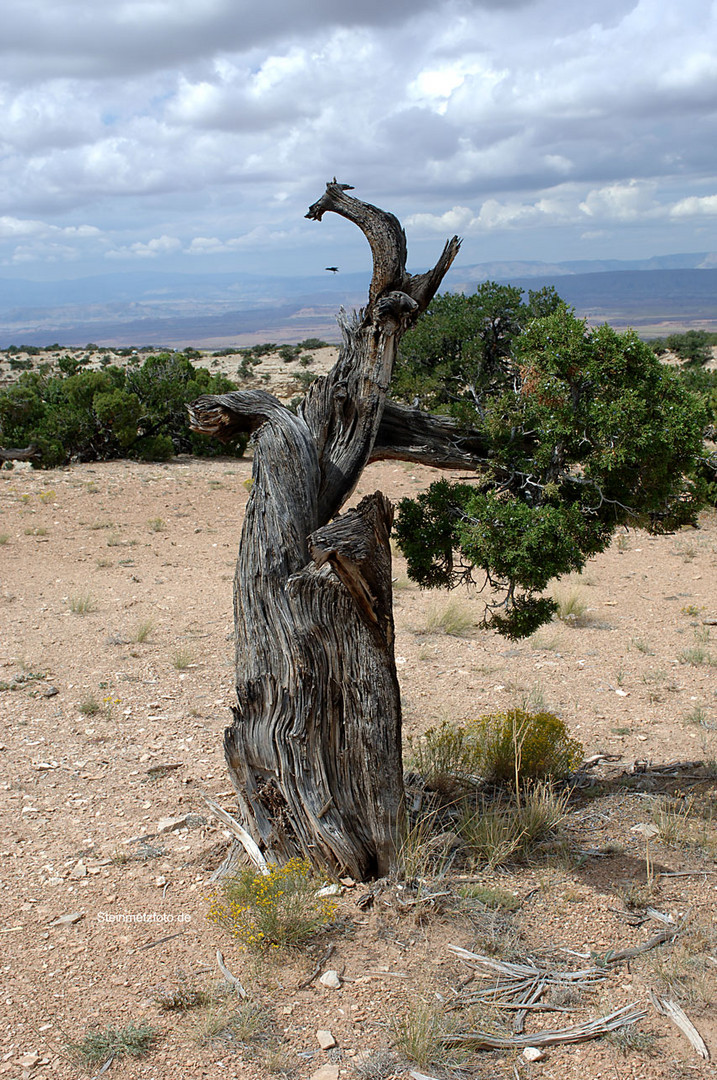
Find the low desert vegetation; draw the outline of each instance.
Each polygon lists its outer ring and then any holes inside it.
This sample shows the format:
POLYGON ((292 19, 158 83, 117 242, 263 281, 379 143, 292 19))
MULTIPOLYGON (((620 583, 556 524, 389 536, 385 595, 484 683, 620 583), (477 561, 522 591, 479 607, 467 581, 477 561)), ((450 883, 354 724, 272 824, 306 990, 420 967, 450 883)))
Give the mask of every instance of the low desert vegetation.
POLYGON ((557 840, 557 829, 567 815, 569 792, 558 793, 549 785, 541 783, 530 788, 520 797, 491 799, 485 798, 472 807, 458 823, 458 832, 464 843, 464 856, 471 867, 486 865, 491 868, 512 863, 526 862, 538 854, 541 848, 557 840))
POLYGON ((466 1055, 455 1051, 447 1051, 445 1047, 446 1037, 456 1030, 457 1022, 455 1017, 448 1014, 437 1004, 429 1004, 418 1000, 410 1012, 389 1018, 389 1027, 393 1046, 400 1056, 422 1069, 451 1069, 461 1065, 465 1061, 466 1055))
POLYGON ((253 1042, 266 1034, 268 1017, 265 1009, 250 998, 242 1000, 232 993, 216 992, 209 996, 195 1016, 195 1040, 201 1047, 226 1043, 234 1045, 240 1044, 245 1046, 253 1042))
POLYGON ((166 1012, 185 1012, 208 1005, 212 999, 212 995, 206 990, 196 985, 187 973, 183 971, 178 971, 177 980, 174 984, 162 987, 156 991, 154 999, 160 1010, 166 1012))
POLYGON ((429 809, 411 821, 400 855, 407 878, 439 876, 454 868, 496 867, 525 861, 560 845, 559 829, 568 812, 569 786, 559 790, 555 782, 568 778, 580 765, 583 756, 581 744, 569 735, 565 723, 553 714, 515 709, 455 725, 446 722, 429 731, 409 748, 409 777, 417 775, 433 797, 427 804, 429 809))
POLYGON ((150 638, 155 628, 155 623, 151 620, 147 619, 140 622, 136 627, 131 636, 130 640, 136 644, 146 643, 150 638))
POLYGON ((0 445, 34 446, 38 454, 32 465, 51 469, 73 460, 92 461, 126 457, 162 461, 180 452, 208 456, 231 453, 242 455, 247 439, 242 435, 232 447, 222 446, 192 433, 187 424, 186 405, 202 394, 226 392, 236 388, 234 382, 193 364, 187 354, 163 353, 142 358, 138 355, 128 357, 126 367, 110 365, 100 370, 86 370, 86 362, 68 357, 59 359, 55 375, 37 370, 23 371, 15 382, 0 390, 0 445))
POLYGON ((426 630, 430 633, 444 633, 450 636, 462 637, 470 633, 475 628, 475 614, 473 609, 467 604, 454 599, 450 599, 441 603, 436 603, 430 607, 426 620, 426 630))
POLYGON ((140 1058, 150 1052, 158 1037, 154 1027, 144 1022, 139 1023, 131 1022, 123 1027, 109 1026, 105 1028, 90 1029, 80 1041, 67 1043, 67 1050, 73 1060, 88 1069, 103 1065, 110 1059, 124 1057, 140 1058))
POLYGON ((70 599, 69 604, 70 611, 74 614, 83 615, 91 613, 97 610, 97 602, 91 594, 87 593, 73 595, 70 599))
POLYGON ((560 780, 570 775, 581 763, 583 752, 581 744, 570 736, 565 721, 551 713, 512 709, 455 725, 446 721, 437 728, 429 729, 424 736, 410 745, 409 765, 419 772, 427 784, 436 789, 452 790, 478 778, 490 784, 520 786, 535 780, 560 780))
POLYGON ((294 947, 307 943, 332 922, 336 911, 335 903, 330 898, 316 895, 324 883, 307 860, 293 858, 281 867, 271 867, 266 874, 248 869, 226 879, 211 901, 208 917, 210 921, 227 929, 237 942, 252 950, 283 946, 294 947))
POLYGON ((172 665, 176 670, 183 671, 189 668, 193 661, 193 653, 188 648, 177 648, 172 655, 172 665))
POLYGON ((572 589, 566 592, 557 591, 554 597, 556 605, 556 616, 559 620, 567 625, 574 626, 584 625, 587 620, 588 606, 578 589, 572 589))
POLYGON ((83 716, 90 717, 97 715, 101 712, 102 706, 93 694, 88 694, 80 703, 79 708, 80 712, 83 716))

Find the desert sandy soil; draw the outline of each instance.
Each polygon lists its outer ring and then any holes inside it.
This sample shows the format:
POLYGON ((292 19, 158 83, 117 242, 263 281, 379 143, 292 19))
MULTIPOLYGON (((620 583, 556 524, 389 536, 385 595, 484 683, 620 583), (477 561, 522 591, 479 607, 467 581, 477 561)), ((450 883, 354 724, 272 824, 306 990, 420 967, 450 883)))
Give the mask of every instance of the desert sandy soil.
MULTIPOLYGON (((589 771, 596 783, 575 793, 565 822, 563 851, 524 865, 470 874, 517 897, 515 912, 443 899, 406 907, 395 884, 387 883, 368 911, 355 903, 366 889, 346 886, 338 901, 339 922, 311 947, 254 958, 207 918, 213 873, 229 849, 228 833, 210 816, 200 794, 208 791, 231 812, 235 806, 223 763, 221 740, 233 694, 232 577, 252 461, 176 459, 164 465, 112 462, 38 473, 22 465, 0 474, 0 786, 4 816, 2 859, 0 1075, 80 1077, 64 1048, 89 1030, 146 1021, 159 1032, 155 1046, 145 1058, 116 1058, 106 1075, 128 1078, 400 1077, 449 1075, 444 1067, 412 1064, 399 1056, 383 1068, 371 1052, 392 1047, 394 1019, 455 999, 470 972, 447 948, 451 944, 501 957, 583 967, 608 951, 644 944, 665 926, 656 917, 629 921, 624 897, 635 893, 682 929, 676 939, 606 970, 606 978, 562 1012, 528 1015, 526 1031, 565 1026, 637 1001, 647 1009, 632 1046, 604 1040, 547 1048, 545 1058, 531 1065, 516 1051, 479 1052, 460 1063, 463 1077, 668 1079, 717 1075, 647 998, 648 989, 680 1002, 713 1053, 717 1055, 717 933, 714 922, 717 894, 717 797, 707 764, 717 758, 717 514, 704 513, 700 527, 673 536, 623 535, 579 576, 555 585, 556 595, 582 613, 515 645, 481 628, 479 594, 424 594, 408 581, 401 557, 395 564, 397 655, 407 735, 416 738, 429 727, 519 705, 551 710, 562 716, 589 755, 611 755, 589 771), (182 981, 209 991, 221 978, 215 959, 217 948, 263 1010, 259 1028, 245 1038, 208 1037, 216 1026, 216 1006, 163 1013, 156 994, 182 981), (299 990, 331 943, 336 947, 328 964, 342 974, 339 990, 314 982, 299 990), (646 894, 646 840, 633 828, 658 819, 663 832, 650 843, 654 883, 646 894), (337 1047, 322 1051, 315 1033, 329 1028, 337 1047), (676 796, 671 815, 658 815, 666 796, 676 796)), ((419 490, 431 479, 430 470, 386 462, 367 469, 355 498, 379 488, 395 499, 419 490)))

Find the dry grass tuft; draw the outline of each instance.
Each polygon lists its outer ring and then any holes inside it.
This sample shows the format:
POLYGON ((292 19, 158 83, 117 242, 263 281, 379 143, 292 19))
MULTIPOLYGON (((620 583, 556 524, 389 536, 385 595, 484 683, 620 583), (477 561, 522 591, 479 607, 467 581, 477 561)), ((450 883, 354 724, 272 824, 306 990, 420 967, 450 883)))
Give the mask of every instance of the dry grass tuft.
POLYGON ((447 635, 461 637, 466 636, 475 628, 475 616, 473 610, 468 606, 453 598, 441 604, 434 604, 429 610, 426 620, 426 631, 430 633, 443 633, 447 635))

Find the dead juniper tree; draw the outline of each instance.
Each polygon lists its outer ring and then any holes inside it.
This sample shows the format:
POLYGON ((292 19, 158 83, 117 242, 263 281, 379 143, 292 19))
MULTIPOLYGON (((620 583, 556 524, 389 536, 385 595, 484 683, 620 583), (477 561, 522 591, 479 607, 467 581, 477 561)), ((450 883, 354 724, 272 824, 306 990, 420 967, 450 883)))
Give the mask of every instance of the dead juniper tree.
POLYGON ((402 334, 428 305, 460 249, 460 239, 452 237, 432 271, 415 276, 406 272, 406 237, 397 217, 348 195, 349 186, 332 181, 306 216, 319 222, 327 211, 342 215, 363 230, 373 253, 373 272, 366 308, 351 316, 339 315, 343 341, 334 369, 312 384, 296 415, 268 392, 253 390, 201 397, 190 408, 192 429, 227 440, 244 431, 254 435, 253 482, 242 533, 235 580, 236 679, 237 701, 224 743, 230 775, 238 797, 241 821, 270 863, 303 854, 315 864, 362 879, 387 873, 394 863, 404 821, 400 697, 395 665, 389 534, 393 516, 392 504, 380 491, 366 497, 354 509, 341 513, 368 462, 393 457, 448 467, 469 464, 476 449, 450 418, 432 416, 386 401, 397 349, 402 334))

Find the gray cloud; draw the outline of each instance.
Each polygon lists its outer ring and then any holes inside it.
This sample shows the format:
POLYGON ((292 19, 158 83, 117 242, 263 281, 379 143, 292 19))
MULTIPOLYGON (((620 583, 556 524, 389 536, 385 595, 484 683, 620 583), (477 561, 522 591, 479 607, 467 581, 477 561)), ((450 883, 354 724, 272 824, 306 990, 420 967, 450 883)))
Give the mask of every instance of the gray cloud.
POLYGON ((684 0, 674 9, 657 0, 484 0, 308 1, 122 0, 101 6, 92 0, 5 0, 0 60, 0 211, 19 224, 0 233, 0 261, 62 259, 122 258, 175 266, 182 260, 277 258, 272 252, 347 243, 348 259, 365 260, 364 246, 345 223, 327 220, 318 232, 301 222, 305 207, 334 173, 355 184, 360 194, 411 218, 417 257, 435 241, 435 229, 463 231, 491 243, 524 244, 523 257, 540 258, 547 228, 573 253, 577 244, 615 243, 615 254, 631 255, 628 244, 670 243, 672 250, 716 248, 714 146, 717 139, 717 61, 713 54, 717 16, 708 0, 684 0))

